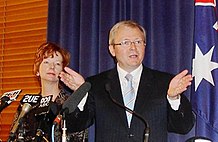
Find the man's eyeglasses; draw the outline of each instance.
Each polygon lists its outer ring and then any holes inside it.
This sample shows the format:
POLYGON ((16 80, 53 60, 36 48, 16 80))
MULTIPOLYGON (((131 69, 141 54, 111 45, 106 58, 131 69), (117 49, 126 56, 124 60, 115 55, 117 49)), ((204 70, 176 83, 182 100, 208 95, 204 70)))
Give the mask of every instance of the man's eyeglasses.
POLYGON ((128 47, 131 46, 132 42, 135 46, 139 47, 141 46, 145 46, 145 44, 144 40, 137 40, 135 41, 125 40, 119 43, 113 44, 114 45, 120 45, 124 47, 128 47))

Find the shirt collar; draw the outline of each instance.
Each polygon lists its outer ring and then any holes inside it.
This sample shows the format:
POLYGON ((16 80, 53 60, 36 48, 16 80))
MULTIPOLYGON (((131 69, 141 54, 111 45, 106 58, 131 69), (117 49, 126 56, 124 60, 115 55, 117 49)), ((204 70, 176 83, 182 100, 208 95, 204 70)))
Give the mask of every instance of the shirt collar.
MULTIPOLYGON (((143 67, 141 63, 139 66, 140 67, 138 67, 134 70, 131 72, 129 73, 133 76, 133 80, 140 78, 143 67)), ((128 74, 128 72, 123 69, 117 64, 117 68, 118 74, 121 79, 125 78, 126 74, 128 74)))

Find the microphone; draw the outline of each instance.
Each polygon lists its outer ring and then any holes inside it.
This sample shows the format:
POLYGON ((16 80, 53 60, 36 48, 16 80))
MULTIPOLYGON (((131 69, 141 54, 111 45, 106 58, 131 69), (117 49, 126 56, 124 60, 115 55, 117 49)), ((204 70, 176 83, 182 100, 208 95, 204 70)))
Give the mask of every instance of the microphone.
POLYGON ((35 95, 29 94, 25 94, 21 100, 20 103, 22 105, 26 103, 30 104, 32 107, 33 108, 35 108, 39 106, 41 104, 39 104, 41 99, 41 95, 35 95))
POLYGON ((10 105, 7 103, 10 99, 9 97, 5 96, 3 97, 2 97, 0 101, 1 101, 0 104, 0 112, 5 108, 10 105))
POLYGON ((21 111, 18 117, 18 118, 13 126, 11 131, 10 134, 8 142, 13 141, 14 137, 15 139, 15 134, 18 128, 22 122, 22 118, 32 109, 39 105, 39 101, 41 98, 41 96, 39 95, 33 95, 27 94, 21 99, 20 103, 22 107, 21 111))
POLYGON ((38 116, 43 117, 40 121, 37 129, 36 132, 34 139, 34 142, 40 142, 44 139, 46 141, 48 141, 46 137, 44 136, 45 134, 44 130, 45 131, 44 123, 46 123, 47 113, 48 115, 51 106, 50 104, 52 100, 52 95, 47 96, 41 97, 40 103, 39 104, 34 111, 35 116, 38 116))
POLYGON ((41 97, 40 102, 37 106, 35 110, 34 111, 35 115, 37 116, 38 115, 47 114, 52 106, 50 104, 52 100, 52 95, 47 96, 41 97))
POLYGON ((63 103, 62 109, 63 111, 61 112, 71 113, 76 109, 78 105, 86 94, 90 89, 91 87, 91 83, 87 82, 86 82, 82 84, 77 90, 73 92, 69 98, 63 103))
POLYGON ((145 126, 144 133, 144 141, 142 142, 148 142, 149 133, 150 129, 149 130, 149 125, 141 115, 134 111, 124 105, 120 103, 111 96, 111 87, 109 83, 107 83, 106 85, 105 83, 105 88, 109 95, 109 97, 113 103, 120 107, 120 108, 124 109, 130 113, 134 115, 138 118, 143 122, 145 126))
POLYGON ((27 113, 32 109, 32 106, 28 103, 24 103, 22 107, 21 113, 20 114, 17 120, 12 129, 10 133, 11 133, 12 137, 13 136, 15 132, 16 132, 21 120, 25 115, 27 113))
MULTIPOLYGON (((65 114, 72 113, 76 109, 78 105, 84 97, 88 91, 89 91, 91 87, 91 83, 87 82, 86 82, 82 84, 78 89, 74 91, 68 99, 63 103, 62 108, 62 109, 59 115, 57 115, 57 116, 53 122, 53 127, 52 127, 53 129, 55 125, 60 124, 61 120, 63 121, 62 124, 63 124, 62 129, 62 142, 66 142, 67 140, 67 130, 66 125, 65 114), (62 115, 63 113, 63 117, 62 115)), ((54 135, 52 132, 52 137, 54 140, 53 135, 54 135)))
POLYGON ((6 92, 1 96, 0 101, 0 114, 2 110, 8 106, 14 101, 16 100, 18 96, 21 92, 20 88, 19 90, 17 90, 6 92))
POLYGON ((54 138, 55 140, 54 132, 55 134, 55 127, 56 125, 60 125, 61 124, 62 116, 61 114, 58 114, 56 118, 54 119, 51 132, 53 132, 51 134, 51 138, 52 142, 55 142, 54 138))
POLYGON ((59 125, 60 124, 62 119, 62 115, 58 114, 56 118, 54 119, 53 124, 54 125, 59 125))

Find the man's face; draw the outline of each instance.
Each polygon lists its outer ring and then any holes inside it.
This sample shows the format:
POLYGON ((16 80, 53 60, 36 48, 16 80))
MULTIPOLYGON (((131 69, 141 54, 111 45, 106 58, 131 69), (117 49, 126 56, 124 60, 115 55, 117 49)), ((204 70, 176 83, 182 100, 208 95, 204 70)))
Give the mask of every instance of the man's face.
MULTIPOLYGON (((133 43, 130 43, 132 44, 128 46, 120 45, 110 45, 109 48, 111 55, 116 58, 118 63, 120 67, 128 72, 130 72, 137 68, 142 62, 144 58, 145 50, 145 45, 138 45, 138 46, 133 43)), ((120 43, 124 41, 131 41, 131 42, 143 40, 144 42, 144 37, 142 32, 139 30, 140 29, 123 26, 119 28, 114 38, 114 42, 115 44, 120 43)))

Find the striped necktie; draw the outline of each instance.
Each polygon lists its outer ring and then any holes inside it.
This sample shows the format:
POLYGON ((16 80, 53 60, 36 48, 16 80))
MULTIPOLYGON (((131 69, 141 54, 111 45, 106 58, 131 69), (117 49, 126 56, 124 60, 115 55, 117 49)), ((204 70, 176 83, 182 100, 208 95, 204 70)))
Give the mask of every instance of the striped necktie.
MULTIPOLYGON (((127 85, 125 89, 124 87, 124 102, 125 106, 132 110, 133 110, 135 101, 135 94, 134 89, 132 85, 132 81, 133 77, 131 74, 127 74, 125 77, 127 80, 127 85)), ((127 118, 129 127, 130 127, 131 117, 132 119, 132 114, 127 111, 126 112, 127 118)))

